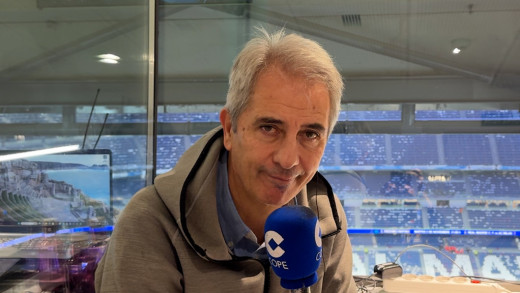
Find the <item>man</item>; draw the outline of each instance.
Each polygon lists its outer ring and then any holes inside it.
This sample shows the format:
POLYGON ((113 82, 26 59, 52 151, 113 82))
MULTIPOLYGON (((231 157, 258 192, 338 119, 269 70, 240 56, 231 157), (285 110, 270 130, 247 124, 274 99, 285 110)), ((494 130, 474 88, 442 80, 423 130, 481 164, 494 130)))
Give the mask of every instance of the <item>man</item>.
POLYGON ((352 275, 352 251, 346 231, 346 218, 341 205, 327 182, 317 171, 327 140, 337 119, 343 86, 341 77, 328 54, 315 42, 293 34, 285 35, 283 31, 270 35, 262 30, 262 35, 248 42, 235 61, 230 74, 230 85, 226 104, 220 115, 221 127, 209 132, 184 153, 173 170, 158 177, 153 185, 138 192, 120 215, 109 244, 96 272, 96 291, 101 292, 286 292, 280 285, 280 281, 270 267, 264 247, 264 224, 270 212, 285 205, 299 204, 311 207, 319 217, 322 234, 323 257, 318 272, 318 282, 311 287, 311 292, 357 292, 352 275))

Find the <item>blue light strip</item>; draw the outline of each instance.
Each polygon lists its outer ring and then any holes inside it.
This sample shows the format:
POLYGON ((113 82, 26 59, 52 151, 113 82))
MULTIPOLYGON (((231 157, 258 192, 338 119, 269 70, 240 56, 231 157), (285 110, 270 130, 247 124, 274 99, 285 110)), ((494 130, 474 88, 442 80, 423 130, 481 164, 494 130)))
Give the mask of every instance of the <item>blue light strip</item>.
POLYGON ((497 236, 520 236, 520 230, 477 230, 455 229, 405 229, 393 228, 375 229, 371 229, 351 228, 346 230, 348 234, 393 234, 391 235, 400 234, 416 234, 439 235, 458 235, 479 236, 483 235, 490 236, 488 235, 497 236))
POLYGON ((319 167, 319 171, 325 172, 350 171, 384 171, 407 170, 432 170, 439 171, 437 170, 448 171, 520 171, 520 166, 489 165, 467 165, 469 166, 461 165, 371 165, 361 166, 353 165, 331 166, 323 165, 319 167))
POLYGON ((57 231, 56 234, 66 234, 84 232, 94 233, 99 232, 112 232, 113 230, 113 226, 94 227, 90 227, 86 226, 88 227, 78 227, 66 229, 62 229, 57 231))

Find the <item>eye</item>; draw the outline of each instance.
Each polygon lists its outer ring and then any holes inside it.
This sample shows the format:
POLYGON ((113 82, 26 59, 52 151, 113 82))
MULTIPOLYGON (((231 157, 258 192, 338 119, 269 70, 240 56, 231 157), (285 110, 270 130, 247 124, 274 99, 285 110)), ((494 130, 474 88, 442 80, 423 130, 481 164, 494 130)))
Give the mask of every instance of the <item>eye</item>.
POLYGON ((261 125, 260 128, 263 132, 269 135, 273 135, 276 134, 277 129, 272 125, 261 125))
POLYGON ((316 140, 320 138, 320 134, 318 132, 312 131, 306 131, 304 134, 306 138, 312 140, 316 140))
POLYGON ((301 142, 303 146, 307 147, 314 148, 320 145, 321 145, 321 137, 320 133, 312 130, 305 130, 307 131, 302 131, 299 136, 300 144, 301 142))
POLYGON ((263 125, 259 127, 266 132, 268 132, 272 131, 273 127, 270 125, 263 125))

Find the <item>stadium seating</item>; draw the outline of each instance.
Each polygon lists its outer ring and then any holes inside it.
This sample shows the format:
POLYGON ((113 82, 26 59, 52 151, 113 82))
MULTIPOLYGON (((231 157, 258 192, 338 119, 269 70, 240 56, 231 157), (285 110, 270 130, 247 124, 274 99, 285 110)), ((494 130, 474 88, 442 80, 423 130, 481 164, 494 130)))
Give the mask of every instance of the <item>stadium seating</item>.
POLYGON ((416 228, 423 227, 422 218, 422 213, 420 209, 388 208, 390 209, 370 208, 361 208, 360 213, 361 227, 374 228, 416 228))
POLYGON ((462 213, 462 208, 438 207, 433 208, 427 208, 428 219, 429 223, 429 228, 438 229, 460 229, 464 228, 463 224, 462 213))
POLYGON ((500 209, 496 210, 488 209, 468 209, 467 211, 471 228, 476 229, 490 229, 494 230, 498 229, 515 230, 519 229, 520 217, 520 210, 506 210, 500 209))
POLYGON ((391 143, 391 162, 395 165, 439 165, 439 155, 436 142, 436 135, 417 134, 415 135, 391 135, 390 139, 391 143))
POLYGON ((501 165, 508 166, 520 166, 520 135, 516 134, 496 134, 495 139, 497 147, 497 154, 501 165))
POLYGON ((460 165, 464 166, 475 165, 492 165, 493 163, 492 154, 489 139, 489 135, 477 134, 443 134, 443 145, 446 165, 460 165))

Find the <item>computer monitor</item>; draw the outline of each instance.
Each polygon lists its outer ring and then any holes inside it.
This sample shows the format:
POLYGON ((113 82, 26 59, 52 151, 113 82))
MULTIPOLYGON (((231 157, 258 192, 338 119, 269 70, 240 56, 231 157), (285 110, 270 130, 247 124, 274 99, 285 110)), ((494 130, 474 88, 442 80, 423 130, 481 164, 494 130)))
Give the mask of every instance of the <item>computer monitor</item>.
MULTIPOLYGON (((42 232, 42 228, 70 228, 74 227, 111 225, 113 221, 111 169, 111 151, 103 148, 98 150, 85 150, 0 161, 0 232, 42 232)), ((14 150, 7 153, 16 153, 14 150)))

